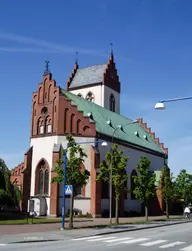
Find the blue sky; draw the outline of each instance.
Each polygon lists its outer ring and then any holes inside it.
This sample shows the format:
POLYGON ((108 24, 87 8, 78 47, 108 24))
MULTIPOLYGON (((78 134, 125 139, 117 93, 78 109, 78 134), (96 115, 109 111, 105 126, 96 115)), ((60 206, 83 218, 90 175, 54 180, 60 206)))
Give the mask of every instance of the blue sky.
POLYGON ((1 89, 0 108, 1 127, 0 134, 0 157, 6 161, 10 169, 23 161, 23 154, 29 146, 32 92, 37 90, 37 85, 41 81, 44 68, 44 61, 49 58, 51 71, 59 86, 65 87, 65 83, 73 66, 75 58, 75 51, 79 50, 79 65, 84 66, 106 62, 110 51, 110 42, 113 43, 116 64, 120 78, 122 90, 121 103, 121 113, 133 119, 143 117, 148 124, 169 150, 169 165, 174 173, 178 173, 180 169, 184 168, 190 171, 192 166, 192 121, 191 112, 192 100, 167 104, 167 109, 163 111, 154 111, 154 104, 160 99, 188 96, 192 95, 192 17, 191 13, 192 1, 188 0, 123 0, 119 1, 113 0, 81 0, 65 1, 61 0, 49 1, 42 0, 40 1, 8 0, 0 3, 1 14, 0 19, 0 85, 1 89))

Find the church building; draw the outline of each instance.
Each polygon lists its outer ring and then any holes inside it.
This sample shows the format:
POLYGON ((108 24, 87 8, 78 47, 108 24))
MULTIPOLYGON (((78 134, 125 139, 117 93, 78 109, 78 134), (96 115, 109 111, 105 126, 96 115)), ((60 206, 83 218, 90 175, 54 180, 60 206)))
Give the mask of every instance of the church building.
MULTIPOLYGON (((80 168, 89 170, 91 175, 88 184, 79 190, 74 202, 74 209, 76 213, 84 214, 89 213, 94 217, 99 217, 109 212, 109 185, 102 182, 96 182, 96 177, 100 162, 105 159, 105 155, 112 147, 112 143, 117 143, 120 148, 124 150, 124 155, 129 157, 127 164, 126 171, 129 176, 127 185, 129 189, 133 188, 133 175, 137 175, 136 166, 139 162, 141 157, 146 156, 151 160, 151 170, 155 172, 158 180, 164 164, 166 164, 168 159, 168 150, 151 131, 141 117, 136 124, 132 120, 121 115, 120 104, 120 100, 121 86, 114 59, 113 52, 106 63, 80 68, 77 60, 66 83, 66 90, 56 84, 47 66, 41 81, 32 96, 31 135, 29 148, 24 155, 24 161, 11 171, 11 182, 19 186, 23 194, 22 211, 25 212, 28 210, 28 199, 34 200, 35 209, 36 215, 52 215, 56 216, 61 215, 62 189, 62 185, 51 183, 51 179, 55 176, 54 167, 57 165, 56 160, 62 157, 62 149, 66 147, 66 134, 70 133, 74 137, 76 142, 88 142, 82 146, 88 156, 80 168), (99 139, 107 141, 107 146, 103 146, 97 142, 99 139)), ((122 193, 120 200, 120 215, 124 215, 128 212, 133 211, 140 212, 142 208, 140 203, 135 197, 133 193, 122 193)), ((158 213, 163 212, 163 202, 161 196, 157 196, 153 203, 152 208, 158 213)), ((69 198, 67 196, 66 209, 66 213, 69 208, 69 198)))

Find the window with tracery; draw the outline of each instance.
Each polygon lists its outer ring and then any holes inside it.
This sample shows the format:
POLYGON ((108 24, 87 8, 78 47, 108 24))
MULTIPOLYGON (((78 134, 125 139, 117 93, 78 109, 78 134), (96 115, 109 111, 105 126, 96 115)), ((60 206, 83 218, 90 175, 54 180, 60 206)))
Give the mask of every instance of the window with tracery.
POLYGON ((115 98, 113 94, 110 95, 109 103, 109 107, 111 111, 115 112, 115 98))
POLYGON ((49 189, 49 169, 47 165, 43 159, 39 164, 36 170, 36 181, 37 183, 35 189, 36 194, 43 195, 48 195, 49 189))
POLYGON ((94 96, 92 92, 88 92, 88 93, 86 97, 87 100, 91 102, 94 102, 94 96))

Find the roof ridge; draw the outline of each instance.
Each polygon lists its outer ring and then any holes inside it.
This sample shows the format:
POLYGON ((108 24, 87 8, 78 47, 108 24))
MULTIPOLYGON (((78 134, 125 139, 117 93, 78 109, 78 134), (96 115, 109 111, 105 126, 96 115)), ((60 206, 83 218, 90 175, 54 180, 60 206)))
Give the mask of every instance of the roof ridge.
POLYGON ((91 65, 84 67, 80 68, 82 67, 77 68, 80 70, 80 69, 84 69, 96 66, 107 65, 107 61, 106 63, 98 64, 91 65))

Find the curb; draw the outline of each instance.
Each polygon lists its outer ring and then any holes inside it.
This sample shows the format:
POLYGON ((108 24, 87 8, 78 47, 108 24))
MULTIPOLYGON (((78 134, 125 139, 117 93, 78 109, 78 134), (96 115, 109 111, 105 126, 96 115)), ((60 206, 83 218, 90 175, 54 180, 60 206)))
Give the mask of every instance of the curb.
POLYGON ((63 240, 55 239, 47 239, 43 240, 32 240, 26 241, 28 240, 24 241, 20 241, 10 242, 6 243, 10 245, 11 244, 17 244, 32 243, 36 243, 51 242, 61 241, 63 240))
POLYGON ((164 224, 155 226, 150 226, 138 228, 133 229, 129 229, 117 231, 112 231, 99 234, 96 234, 96 236, 103 235, 111 234, 116 233, 120 233, 132 231, 135 231, 147 229, 159 228, 162 227, 176 225, 181 224, 188 223, 192 222, 192 221, 187 221, 183 222, 177 222, 168 224, 164 224))
MULTIPOLYGON (((80 236, 75 238, 84 238, 94 236, 100 236, 113 234, 120 233, 136 231, 148 229, 158 228, 162 227, 175 225, 188 223, 192 223, 192 221, 184 221, 182 222, 174 222, 169 224, 165 224, 153 226, 148 226, 139 228, 131 229, 127 229, 116 231, 110 231, 102 233, 86 235, 80 236)), ((32 243, 49 242, 60 241, 64 241, 64 239, 39 239, 35 240, 27 240, 17 241, 9 242, 6 244, 11 244, 28 243, 32 243)))

